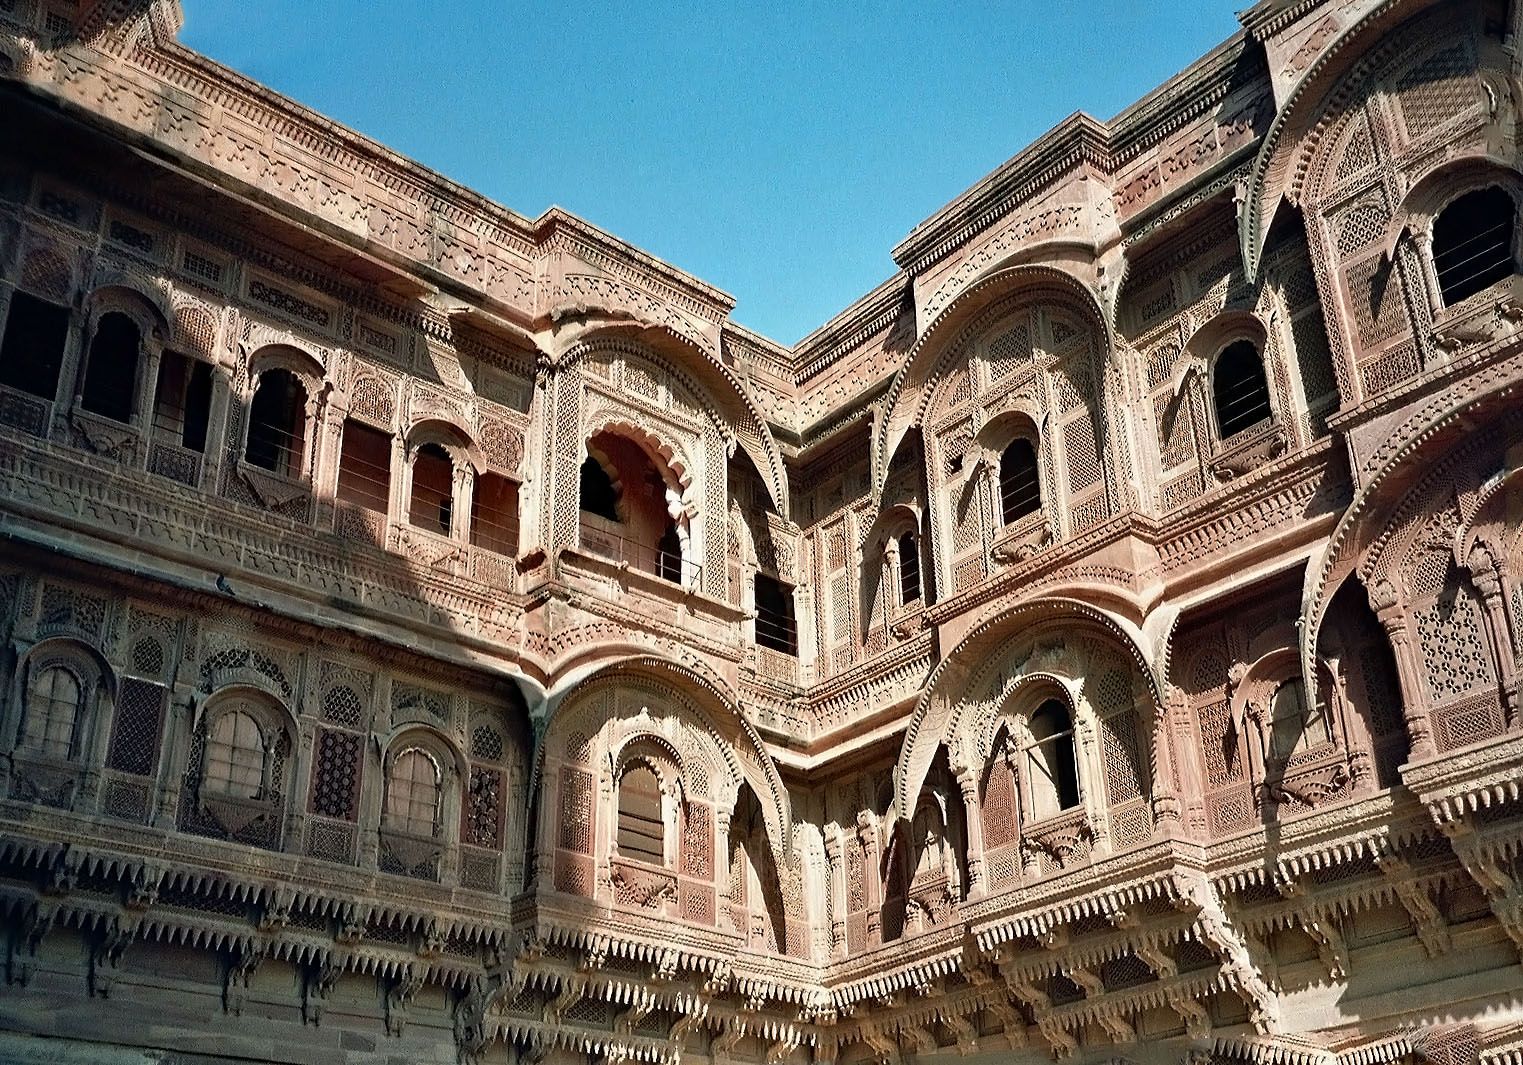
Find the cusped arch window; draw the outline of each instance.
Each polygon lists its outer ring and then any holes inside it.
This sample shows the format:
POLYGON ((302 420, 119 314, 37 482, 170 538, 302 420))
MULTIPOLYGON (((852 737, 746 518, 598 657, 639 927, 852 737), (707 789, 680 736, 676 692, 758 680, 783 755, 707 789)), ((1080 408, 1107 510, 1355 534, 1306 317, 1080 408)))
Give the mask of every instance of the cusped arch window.
POLYGON ((450 536, 453 524, 454 464, 449 452, 438 443, 423 443, 416 450, 412 465, 412 485, 409 509, 409 522, 414 526, 445 536, 450 536))
POLYGON ((649 765, 639 761, 626 768, 619 778, 615 848, 620 857, 657 865, 665 865, 666 838, 662 791, 659 777, 649 765))
POLYGON ((1500 187, 1493 186, 1468 192, 1451 201, 1435 219, 1432 232, 1432 258, 1444 306, 1454 305, 1513 275, 1517 270, 1516 232, 1517 226, 1517 206, 1512 196, 1500 187))
POLYGON ((85 708, 85 686, 75 671, 60 665, 52 665, 33 672, 28 681, 17 745, 19 749, 33 755, 62 761, 74 759, 78 753, 85 708))
POLYGON ((141 341, 139 326, 128 315, 113 311, 102 315, 98 322, 88 350, 80 391, 80 405, 84 410, 124 424, 132 419, 141 341))
POLYGON ((1271 713, 1269 753, 1272 761, 1283 763, 1296 754, 1323 746, 1332 741, 1326 705, 1319 700, 1318 705, 1311 705, 1306 698, 1305 685, 1298 677, 1281 683, 1275 690, 1271 699, 1271 713))
POLYGON ((306 390, 300 379, 291 371, 281 368, 272 368, 261 373, 249 409, 249 423, 244 456, 247 464, 289 477, 299 477, 304 463, 306 444, 306 390))
POLYGON ((267 786, 268 743, 260 724, 250 713, 239 710, 229 710, 215 718, 208 727, 201 789, 203 795, 214 795, 237 799, 250 800, 262 798, 267 786))
POLYGON ((385 827, 390 830, 418 837, 434 837, 439 832, 442 809, 443 776, 440 764, 431 753, 420 747, 410 747, 400 752, 393 761, 387 774, 384 816, 385 827))
POLYGON ((1212 376, 1213 402, 1219 435, 1226 439, 1269 420, 1273 416, 1264 364, 1259 347, 1252 340, 1242 339, 1227 345, 1216 358, 1212 376))
POLYGON ((1033 818, 1039 820, 1055 816, 1080 804, 1081 796, 1072 717, 1067 707, 1058 699, 1047 699, 1031 715, 1028 725, 1031 741, 1027 754, 1033 818))
POLYGON ((920 549, 917 537, 913 531, 908 531, 897 537, 897 549, 899 572, 899 597, 901 605, 907 606, 921 599, 922 594, 920 549))
POLYGON ((1010 525, 1041 509, 1040 475, 1037 454, 1032 441, 1024 437, 1017 437, 1008 444, 1001 455, 999 466, 1000 507, 1003 525, 1010 525))

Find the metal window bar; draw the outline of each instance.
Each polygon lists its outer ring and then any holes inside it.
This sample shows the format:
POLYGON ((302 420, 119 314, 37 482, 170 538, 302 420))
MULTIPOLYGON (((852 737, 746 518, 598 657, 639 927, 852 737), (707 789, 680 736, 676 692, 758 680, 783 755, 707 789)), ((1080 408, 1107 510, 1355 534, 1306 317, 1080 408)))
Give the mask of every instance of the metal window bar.
POLYGON ((758 606, 755 622, 757 642, 766 647, 791 655, 797 655, 797 628, 795 619, 788 614, 758 606))
POLYGON ((621 536, 605 532, 584 522, 580 527, 580 545, 586 552, 611 561, 626 563, 629 567, 684 587, 701 587, 702 565, 686 559, 678 553, 621 536))

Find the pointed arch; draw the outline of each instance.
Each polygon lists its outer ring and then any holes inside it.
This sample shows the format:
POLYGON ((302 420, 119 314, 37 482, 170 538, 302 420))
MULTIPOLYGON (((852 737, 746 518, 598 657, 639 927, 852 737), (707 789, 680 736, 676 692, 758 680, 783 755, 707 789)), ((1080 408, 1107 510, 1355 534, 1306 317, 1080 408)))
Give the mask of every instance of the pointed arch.
MULTIPOLYGON (((1049 265, 1026 264, 994 268, 982 279, 968 286, 931 322, 911 350, 885 397, 883 412, 875 421, 872 450, 873 489, 882 493, 889 460, 906 434, 920 425, 946 365, 983 324, 984 312, 1006 296, 1036 303, 1045 297, 1082 316, 1093 329, 1104 353, 1096 357, 1101 362, 1115 350, 1114 333, 1109 315, 1088 285, 1070 273, 1049 265)), ((1104 403, 1098 413, 1104 422, 1104 403)))

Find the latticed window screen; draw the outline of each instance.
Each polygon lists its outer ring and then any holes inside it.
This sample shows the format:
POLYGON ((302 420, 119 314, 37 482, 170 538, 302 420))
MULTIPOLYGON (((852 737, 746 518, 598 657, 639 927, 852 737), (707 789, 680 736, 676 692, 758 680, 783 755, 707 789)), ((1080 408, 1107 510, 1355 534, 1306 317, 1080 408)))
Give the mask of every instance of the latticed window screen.
POLYGON ((471 770, 469 792, 466 799, 464 834, 465 842, 481 847, 496 848, 501 846, 502 830, 502 801, 503 791, 502 774, 495 770, 473 766, 471 770))
POLYGON ((441 773, 433 758, 419 748, 412 748, 400 754, 393 764, 387 781, 386 820, 389 827, 415 835, 432 836, 436 832, 440 807, 441 773))
POLYGON ((75 755, 77 734, 83 707, 83 692, 78 679, 70 670, 60 666, 53 666, 35 672, 29 680, 24 720, 22 724, 20 746, 29 752, 52 758, 67 759, 75 755))
POLYGON ((123 678, 115 711, 115 721, 106 765, 112 769, 141 776, 152 776, 156 768, 163 711, 168 692, 164 687, 133 678, 123 678))
POLYGON ((592 776, 587 771, 569 768, 562 769, 561 791, 559 847, 583 854, 591 854, 592 810, 592 776))
POLYGON ((229 711, 214 719, 207 737, 203 790, 232 797, 250 799, 259 797, 262 790, 265 749, 261 730, 252 716, 240 711, 229 711))
POLYGON ((318 733, 314 760, 311 808, 313 812, 327 817, 353 821, 357 815, 363 738, 360 734, 322 728, 318 733))

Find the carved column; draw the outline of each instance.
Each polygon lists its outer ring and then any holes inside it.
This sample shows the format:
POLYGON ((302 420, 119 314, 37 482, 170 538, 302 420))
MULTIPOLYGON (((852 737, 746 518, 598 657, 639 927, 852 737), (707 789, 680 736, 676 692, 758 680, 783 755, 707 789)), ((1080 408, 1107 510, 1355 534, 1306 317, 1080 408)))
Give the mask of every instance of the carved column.
POLYGON ((880 941, 882 898, 882 885, 877 858, 877 834, 874 819, 868 811, 859 812, 856 828, 856 843, 862 849, 864 868, 864 884, 866 899, 866 938, 869 946, 877 946, 880 941))
POLYGON ((318 415, 314 423, 315 429, 312 481, 312 490, 316 503, 315 522, 319 528, 329 528, 332 524, 342 443, 343 424, 347 412, 331 402, 324 402, 318 409, 318 415))
POLYGON ((1426 710, 1427 703, 1421 665, 1407 625, 1406 611, 1394 586, 1388 581, 1381 580, 1369 591, 1370 604, 1389 639, 1396 664, 1403 705, 1402 711, 1411 746, 1412 759, 1432 756, 1436 751, 1426 710))
POLYGON ((970 899, 983 897, 988 892, 983 867, 984 841, 982 831, 981 806, 979 802, 976 773, 972 769, 965 767, 958 771, 957 779, 965 810, 967 854, 968 888, 967 895, 970 899))
POLYGON ((845 885, 845 869, 843 847, 844 830, 837 826, 828 826, 824 836, 824 844, 827 861, 827 890, 830 902, 830 951, 832 959, 841 960, 845 958, 847 948, 846 917, 847 905, 845 885))
POLYGON ((471 525, 474 487, 474 474, 468 463, 463 460, 453 467, 452 486, 452 513, 450 533, 451 538, 460 544, 470 544, 472 532, 471 525))
MULTIPOLYGON (((1171 707, 1168 703, 1162 708, 1157 706, 1149 693, 1145 690, 1138 693, 1135 702, 1140 709, 1144 726, 1149 730, 1151 762, 1149 766, 1153 809, 1155 823, 1169 822, 1177 825, 1181 818, 1181 807, 1176 788, 1173 753, 1171 747, 1168 725, 1171 707)), ((1179 689, 1171 687, 1168 691, 1169 701, 1184 695, 1179 689)))
POLYGON ((1523 726, 1520 720, 1518 702, 1518 681, 1511 641, 1507 602, 1501 574, 1495 560, 1496 555, 1487 545, 1477 544, 1470 552, 1468 564, 1474 586, 1482 599, 1490 633, 1490 641, 1497 672, 1505 716, 1509 730, 1516 730, 1523 726))

